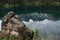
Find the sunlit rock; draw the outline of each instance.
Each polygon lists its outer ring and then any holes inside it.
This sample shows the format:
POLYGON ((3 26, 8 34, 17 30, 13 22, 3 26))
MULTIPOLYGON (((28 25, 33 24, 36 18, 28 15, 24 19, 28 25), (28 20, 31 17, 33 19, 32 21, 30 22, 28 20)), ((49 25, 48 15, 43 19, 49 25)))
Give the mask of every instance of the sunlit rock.
POLYGON ((2 36, 3 33, 5 36, 3 36, 4 38, 7 34, 9 37, 14 35, 17 38, 13 40, 24 40, 27 39, 27 40, 32 40, 33 39, 33 34, 35 33, 29 29, 28 28, 26 28, 25 24, 20 19, 19 16, 14 14, 14 12, 10 12, 7 15, 4 16, 4 18, 2 19, 2 30, 0 34, 0 38, 2 36), (5 31, 6 33, 4 33, 5 31), (26 38, 24 39, 24 38, 26 38), (8 34, 9 34, 9 35, 8 34), (28 37, 28 38, 27 38, 28 37))

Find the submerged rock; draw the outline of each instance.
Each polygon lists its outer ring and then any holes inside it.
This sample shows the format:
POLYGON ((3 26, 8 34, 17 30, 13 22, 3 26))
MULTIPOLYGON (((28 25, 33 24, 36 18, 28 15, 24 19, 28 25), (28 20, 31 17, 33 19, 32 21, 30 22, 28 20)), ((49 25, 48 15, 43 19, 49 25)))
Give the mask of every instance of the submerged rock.
POLYGON ((9 12, 7 15, 6 14, 2 20, 2 31, 0 33, 0 37, 3 38, 7 35, 10 37, 11 36, 15 36, 15 39, 13 40, 32 40, 33 38, 33 36, 34 32, 27 28, 26 27, 24 23, 20 20, 19 16, 14 14, 14 12, 9 12), (5 35, 2 35, 3 34, 5 35), (1 37, 2 36, 4 37, 1 37))

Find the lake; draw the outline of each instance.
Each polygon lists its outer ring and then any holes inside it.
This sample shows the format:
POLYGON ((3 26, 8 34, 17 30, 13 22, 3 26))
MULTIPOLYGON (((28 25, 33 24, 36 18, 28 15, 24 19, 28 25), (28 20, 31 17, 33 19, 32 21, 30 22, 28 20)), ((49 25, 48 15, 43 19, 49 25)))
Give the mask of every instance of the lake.
MULTIPOLYGON (((41 38, 41 40, 45 39, 48 40, 60 40, 60 6, 42 6, 38 7, 26 7, 28 8, 20 7, 15 8, 5 9, 1 8, 0 11, 0 19, 3 19, 1 18, 10 11, 14 11, 17 15, 19 15, 20 18, 25 24, 28 28, 34 31, 36 29, 38 29, 39 33, 39 38, 41 38)), ((1 23, 2 21, 0 20, 0 31, 1 29, 1 23)))

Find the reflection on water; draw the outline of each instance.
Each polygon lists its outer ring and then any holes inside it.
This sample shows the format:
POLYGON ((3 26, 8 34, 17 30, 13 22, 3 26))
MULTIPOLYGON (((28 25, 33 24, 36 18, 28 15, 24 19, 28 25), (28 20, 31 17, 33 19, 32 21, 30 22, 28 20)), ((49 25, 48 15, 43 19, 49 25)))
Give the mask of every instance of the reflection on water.
POLYGON ((56 19, 54 18, 53 14, 41 13, 37 14, 39 13, 33 13, 31 14, 21 14, 19 15, 21 19, 21 20, 26 21, 31 20, 29 19, 33 19, 35 21, 40 21, 45 19, 54 20, 56 19))
MULTIPOLYGON (((39 30, 39 36, 42 38, 44 38, 44 35, 47 40, 48 40, 52 39, 50 40, 60 40, 60 20, 58 21, 54 21, 46 19, 42 21, 32 21, 34 22, 30 21, 29 22, 23 21, 26 25, 27 27, 34 31, 36 28, 39 30)), ((31 19, 30 18, 30 20, 31 20, 31 19)))

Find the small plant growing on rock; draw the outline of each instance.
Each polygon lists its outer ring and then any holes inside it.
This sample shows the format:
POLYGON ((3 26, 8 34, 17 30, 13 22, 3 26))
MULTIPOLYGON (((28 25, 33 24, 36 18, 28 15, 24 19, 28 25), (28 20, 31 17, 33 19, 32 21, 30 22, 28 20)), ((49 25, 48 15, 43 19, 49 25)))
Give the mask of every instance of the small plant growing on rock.
POLYGON ((15 38, 15 36, 11 36, 11 37, 6 36, 5 38, 0 38, 0 40, 14 40, 15 38))
POLYGON ((38 29, 35 29, 34 34, 34 40, 41 40, 39 38, 39 34, 38 29))

